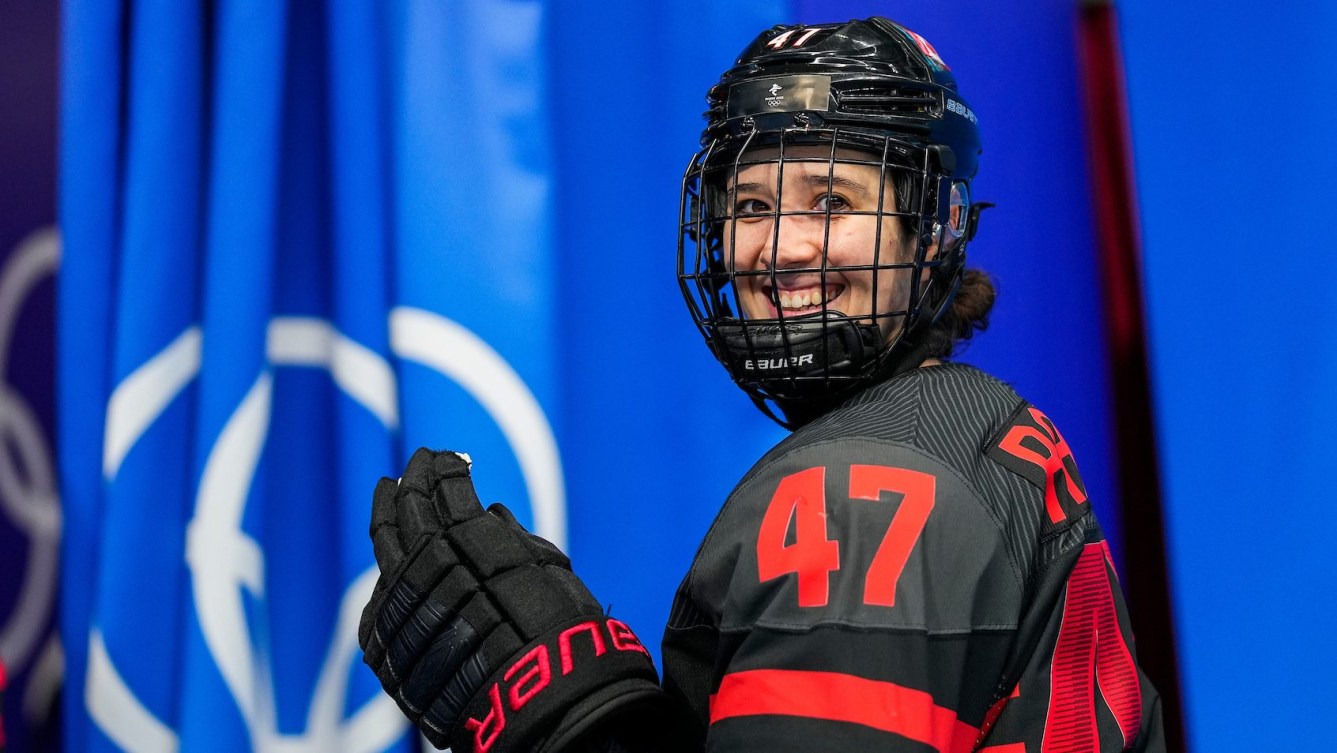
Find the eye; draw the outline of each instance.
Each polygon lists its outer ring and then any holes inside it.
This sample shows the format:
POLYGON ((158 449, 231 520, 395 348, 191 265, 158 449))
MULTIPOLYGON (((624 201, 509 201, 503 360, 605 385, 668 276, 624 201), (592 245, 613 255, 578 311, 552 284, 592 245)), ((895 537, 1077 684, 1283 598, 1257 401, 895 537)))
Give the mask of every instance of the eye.
POLYGON ((744 199, 737 202, 735 206, 735 215, 741 218, 754 218, 758 216, 768 214, 772 212, 771 207, 764 202, 758 199, 744 199))
POLYGON ((814 204, 814 210, 819 211, 841 212, 849 210, 851 207, 850 203, 843 197, 837 194, 824 194, 817 199, 814 204))

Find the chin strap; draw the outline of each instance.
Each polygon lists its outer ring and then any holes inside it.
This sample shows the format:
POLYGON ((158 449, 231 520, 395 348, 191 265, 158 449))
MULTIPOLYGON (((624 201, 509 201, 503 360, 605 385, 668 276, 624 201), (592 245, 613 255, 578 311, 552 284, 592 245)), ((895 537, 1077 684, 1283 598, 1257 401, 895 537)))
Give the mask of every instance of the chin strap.
POLYGON ((878 368, 865 379, 843 382, 841 389, 831 390, 824 396, 812 396, 799 399, 774 398, 774 402, 784 419, 777 416, 766 401, 754 396, 753 401, 765 414, 787 429, 794 430, 829 412, 860 392, 875 384, 890 380, 921 366, 927 358, 925 346, 915 334, 920 330, 916 327, 916 333, 908 333, 882 354, 878 368))
POLYGON ((941 319, 948 310, 964 278, 963 265, 946 275, 934 275, 928 284, 926 298, 934 287, 943 291, 888 348, 883 345, 881 327, 860 322, 838 311, 827 311, 823 315, 768 322, 750 322, 732 317, 719 323, 709 341, 719 359, 761 412, 791 431, 823 415, 872 384, 885 381, 921 365, 928 358, 923 333, 941 319))

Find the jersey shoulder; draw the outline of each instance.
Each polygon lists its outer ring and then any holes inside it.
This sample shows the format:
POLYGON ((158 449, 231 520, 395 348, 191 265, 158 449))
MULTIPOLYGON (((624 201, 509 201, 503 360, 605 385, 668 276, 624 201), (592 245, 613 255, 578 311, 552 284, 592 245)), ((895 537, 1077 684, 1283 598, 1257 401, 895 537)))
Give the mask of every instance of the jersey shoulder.
MULTIPOLYGON (((1071 453, 1052 422, 1005 383, 970 365, 949 364, 916 370, 875 386, 786 438, 755 464, 733 491, 699 551, 693 571, 714 576, 695 586, 715 594, 703 601, 721 606, 729 585, 721 580, 718 567, 768 570, 765 562, 753 562, 755 553, 765 554, 768 544, 782 554, 808 527, 826 526, 827 540, 836 541, 837 530, 847 538, 832 569, 859 557, 871 563, 891 526, 900 531, 913 517, 903 512, 916 497, 911 488, 931 489, 933 507, 905 566, 911 571, 925 564, 951 570, 962 584, 984 576, 1002 593, 1025 592, 1038 565, 1084 537, 1073 525, 1086 516, 1088 505, 1071 453), (820 516, 802 518, 820 494, 820 516), (853 504, 857 500, 881 501, 880 505, 853 504), (814 522, 801 528, 801 518, 814 522), (1006 582, 993 579, 1006 572, 1006 582)), ((962 627, 967 615, 934 615, 903 608, 896 613, 916 624, 962 627)), ((864 622, 862 609, 842 616, 856 623, 864 622)), ((981 613, 968 619, 978 625, 981 613)), ((849 603, 863 603, 856 594, 849 603)))
MULTIPOLYGON (((1003 528, 1016 529, 1021 538, 1030 538, 1038 532, 1039 518, 1029 477, 1018 473, 1017 464, 1003 465, 992 449, 1001 434, 1029 405, 1010 385, 970 365, 949 363, 938 366, 916 369, 870 388, 827 415, 794 433, 771 452, 778 455, 796 451, 807 445, 845 438, 869 439, 911 448, 954 470, 1003 528)), ((1029 553, 1017 550, 1016 555, 1024 561, 1029 553)))
POLYGON ((956 365, 923 370, 878 385, 788 437, 759 460, 734 489, 702 545, 685 584, 697 604, 707 607, 721 629, 763 626, 800 631, 824 624, 937 632, 967 632, 984 624, 1005 629, 1014 620, 1025 585, 1024 550, 1011 543, 1011 494, 1026 492, 1024 479, 1012 478, 1013 490, 991 488, 1013 476, 984 455, 984 442, 1022 402, 1009 387, 976 369, 956 365))
POLYGON ((797 431, 774 449, 772 453, 783 453, 809 443, 844 437, 865 437, 915 446, 972 477, 981 461, 981 450, 985 442, 1025 401, 1007 384, 972 366, 953 363, 916 369, 871 387, 824 416, 797 431))
POLYGON ((1047 539, 1088 516, 1087 495, 1073 453, 1054 422, 1006 383, 974 367, 953 363, 917 370, 872 388, 813 425, 810 432, 798 431, 790 438, 797 446, 829 436, 866 436, 911 445, 949 465, 964 476, 997 517, 1021 528, 1020 535, 1027 539, 1047 539))

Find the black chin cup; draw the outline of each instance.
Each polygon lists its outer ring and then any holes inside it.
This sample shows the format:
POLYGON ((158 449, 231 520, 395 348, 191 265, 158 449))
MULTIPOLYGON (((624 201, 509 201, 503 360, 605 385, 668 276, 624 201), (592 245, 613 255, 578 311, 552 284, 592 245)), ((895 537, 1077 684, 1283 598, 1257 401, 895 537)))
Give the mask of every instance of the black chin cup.
POLYGON ((861 324, 838 312, 828 311, 822 315, 782 320, 749 321, 732 318, 721 319, 715 326, 711 341, 717 355, 737 382, 754 388, 766 397, 780 401, 830 396, 842 391, 842 384, 858 383, 874 365, 883 336, 878 327, 872 323, 861 324))

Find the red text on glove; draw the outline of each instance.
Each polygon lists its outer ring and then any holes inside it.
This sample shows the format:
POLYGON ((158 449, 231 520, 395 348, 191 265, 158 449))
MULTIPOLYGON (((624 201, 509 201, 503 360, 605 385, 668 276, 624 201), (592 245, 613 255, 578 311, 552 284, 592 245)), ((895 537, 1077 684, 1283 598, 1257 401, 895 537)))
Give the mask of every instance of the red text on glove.
POLYGON ((544 689, 551 681, 551 669, 547 646, 541 644, 535 647, 505 673, 503 679, 507 681, 524 669, 523 673, 509 689, 509 701, 512 709, 518 709, 544 689))
POLYGON ((558 664, 554 667, 549 644, 536 645, 508 668, 502 675, 502 680, 487 690, 488 711, 481 719, 469 718, 464 721, 465 730, 473 734, 475 753, 487 753, 505 730, 508 712, 517 712, 552 685, 555 676, 559 678, 570 674, 577 669, 579 662, 598 658, 609 652, 609 643, 616 652, 638 652, 648 656, 648 651, 624 622, 610 618, 588 620, 571 626, 559 633, 556 642, 558 664), (574 646, 584 642, 587 635, 590 646, 590 651, 573 650, 574 646))

